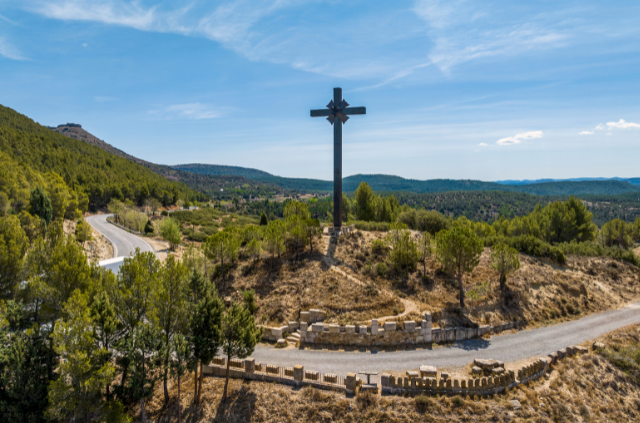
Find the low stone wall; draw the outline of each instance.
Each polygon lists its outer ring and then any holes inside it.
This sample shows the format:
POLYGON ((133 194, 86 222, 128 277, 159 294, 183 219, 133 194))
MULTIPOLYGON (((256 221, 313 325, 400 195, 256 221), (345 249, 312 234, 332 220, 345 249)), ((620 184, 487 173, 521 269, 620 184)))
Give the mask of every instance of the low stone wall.
MULTIPOLYGON (((350 374, 345 378, 341 378, 334 374, 328 374, 322 375, 317 372, 309 371, 305 371, 303 366, 299 365, 292 367, 282 367, 274 365, 256 363, 254 359, 251 358, 243 360, 232 359, 229 363, 229 374, 231 378, 238 378, 243 379, 277 383, 286 385, 299 387, 307 385, 326 390, 333 390, 353 394, 357 385, 355 374, 350 374)), ((210 365, 203 366, 203 374, 207 376, 226 377, 226 357, 215 357, 210 365)))
POLYGON ((453 378, 441 379, 426 377, 399 378, 386 374, 381 375, 381 394, 427 393, 432 394, 461 395, 491 395, 504 392, 507 388, 511 389, 523 383, 538 379, 545 374, 549 367, 550 359, 542 358, 532 364, 524 367, 515 372, 510 371, 502 375, 478 378, 469 378, 465 379, 453 378))
POLYGON ((318 345, 361 346, 372 347, 401 346, 461 341, 481 337, 486 334, 495 333, 520 327, 522 322, 512 322, 497 326, 481 326, 477 328, 432 328, 432 318, 430 313, 425 313, 423 320, 419 322, 413 321, 406 321, 402 323, 402 329, 397 322, 386 322, 382 325, 374 318, 370 326, 344 325, 300 322, 301 344, 318 345))

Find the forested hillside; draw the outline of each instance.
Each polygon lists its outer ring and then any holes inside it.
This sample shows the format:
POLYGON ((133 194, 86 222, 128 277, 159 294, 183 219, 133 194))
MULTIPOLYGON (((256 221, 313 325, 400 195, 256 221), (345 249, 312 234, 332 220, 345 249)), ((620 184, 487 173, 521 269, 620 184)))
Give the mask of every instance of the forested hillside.
POLYGON ((179 199, 191 200, 198 199, 205 200, 206 196, 178 182, 168 180, 146 168, 121 157, 116 156, 90 144, 61 135, 6 107, 0 105, 0 191, 6 195, 12 207, 17 211, 24 209, 29 202, 30 191, 37 186, 45 187, 51 197, 51 191, 61 191, 60 197, 66 202, 88 202, 89 207, 95 209, 105 206, 113 197, 123 200, 129 199, 141 205, 147 198, 154 197, 166 205, 173 204, 179 199))
MULTIPOLYGON (((604 194, 611 195, 634 192, 640 192, 640 186, 633 185, 625 181, 608 180, 600 181, 566 181, 520 185, 506 185, 493 182, 487 182, 475 180, 452 180, 448 179, 420 180, 407 179, 392 175, 365 175, 360 174, 343 178, 343 191, 348 192, 354 192, 361 182, 367 182, 374 191, 402 191, 418 193, 438 193, 452 191, 497 191, 520 192, 539 195, 559 195, 566 196, 573 195, 604 194)), ((172 165, 172 168, 204 175, 235 175, 277 185, 284 189, 295 190, 302 192, 332 192, 334 182, 315 179, 293 178, 287 178, 273 175, 259 170, 239 167, 201 164, 172 165)))
MULTIPOLYGON (((491 222, 502 216, 510 218, 525 215, 531 212, 537 204, 544 206, 555 201, 567 200, 570 196, 541 196, 517 192, 489 191, 480 191, 470 192, 459 191, 455 192, 431 193, 420 194, 409 192, 396 192, 380 193, 384 195, 392 194, 397 198, 400 204, 430 210, 435 210, 445 215, 456 218, 460 216, 464 216, 471 220, 491 222)), ((640 193, 629 193, 613 195, 582 195, 578 198, 584 201, 589 211, 593 213, 593 221, 600 226, 609 221, 617 218, 631 222, 640 216, 640 193)))

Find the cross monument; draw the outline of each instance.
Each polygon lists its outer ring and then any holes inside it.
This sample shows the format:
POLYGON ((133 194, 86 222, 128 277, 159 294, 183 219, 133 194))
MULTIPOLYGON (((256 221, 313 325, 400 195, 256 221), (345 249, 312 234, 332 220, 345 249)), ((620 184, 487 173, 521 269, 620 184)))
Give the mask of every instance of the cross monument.
POLYGON ((334 133, 334 211, 333 215, 334 221, 334 231, 340 231, 342 226, 342 125, 349 119, 349 115, 362 115, 366 114, 366 107, 348 107, 349 105, 342 97, 342 88, 334 88, 334 99, 328 104, 326 109, 318 109, 310 111, 310 117, 327 117, 327 120, 333 125, 334 133))

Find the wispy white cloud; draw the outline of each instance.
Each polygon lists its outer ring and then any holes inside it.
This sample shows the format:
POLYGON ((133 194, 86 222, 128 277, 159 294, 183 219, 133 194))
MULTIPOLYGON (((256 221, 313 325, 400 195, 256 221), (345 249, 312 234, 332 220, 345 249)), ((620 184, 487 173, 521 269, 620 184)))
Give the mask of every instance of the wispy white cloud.
POLYGON ((484 147, 488 146, 488 144, 484 143, 480 143, 477 145, 484 147))
POLYGON ((10 59, 19 61, 28 60, 19 50, 8 41, 4 38, 0 37, 0 56, 10 59))
POLYGON ((619 122, 608 122, 607 125, 608 128, 627 129, 636 128, 640 128, 640 124, 636 123, 628 122, 620 118, 619 122))
POLYGON ((578 134, 580 135, 591 135, 595 133, 592 131, 583 131, 578 134))
POLYGON ((506 137, 498 140, 495 144, 502 145, 509 145, 520 144, 522 140, 527 140, 539 138, 543 136, 543 131, 528 131, 530 132, 521 133, 514 135, 516 136, 506 137))
POLYGON ((185 104, 179 104, 168 106, 160 111, 156 110, 148 112, 150 114, 170 119, 175 118, 180 118, 197 120, 210 119, 221 117, 223 113, 219 110, 200 103, 189 103, 185 104))
POLYGON ((528 17, 526 21, 512 18, 498 21, 491 20, 493 14, 488 12, 487 3, 475 3, 465 0, 415 0, 413 11, 428 24, 427 32, 435 45, 433 49, 428 55, 432 62, 446 74, 452 67, 465 62, 485 57, 521 54, 529 50, 555 48, 566 45, 569 37, 567 32, 556 28, 542 19, 535 19, 528 17))
POLYGON ((602 124, 598 124, 595 128, 597 130, 602 130, 606 127, 602 124))

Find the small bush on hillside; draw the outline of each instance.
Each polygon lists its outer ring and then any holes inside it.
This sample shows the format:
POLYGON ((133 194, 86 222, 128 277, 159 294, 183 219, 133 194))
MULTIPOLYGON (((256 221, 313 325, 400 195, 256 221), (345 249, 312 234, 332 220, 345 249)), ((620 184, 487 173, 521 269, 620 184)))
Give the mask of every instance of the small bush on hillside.
POLYGON ((358 406, 361 410, 365 410, 370 408, 377 407, 378 403, 378 396, 370 391, 364 391, 366 392, 359 393, 356 398, 356 402, 358 406))
POLYGON ((591 242, 581 242, 579 243, 574 241, 570 243, 563 243, 555 245, 565 254, 569 254, 594 257, 601 256, 606 256, 618 260, 622 260, 630 263, 636 266, 640 266, 640 259, 630 250, 619 247, 607 247, 591 242))
POLYGON ((508 237, 508 238, 496 236, 492 236, 484 238, 484 245, 490 247, 499 243, 503 243, 512 247, 521 253, 533 256, 549 258, 556 261, 561 264, 566 264, 566 258, 563 252, 560 248, 551 245, 540 239, 530 235, 520 235, 522 236, 508 237))
POLYGON ((415 397, 415 405, 417 410, 421 412, 425 412, 427 411, 434 406, 435 402, 433 399, 425 395, 419 395, 415 397))
POLYGON ((376 254, 382 254, 386 249, 387 248, 383 240, 379 240, 377 239, 372 241, 371 248, 373 253, 376 254))
POLYGON ((162 217, 163 216, 167 216, 169 215, 168 211, 164 210, 161 212, 162 217))
POLYGON ((386 222, 374 222, 360 221, 356 221, 355 224, 356 229, 360 230, 369 231, 388 232, 390 223, 386 222))

